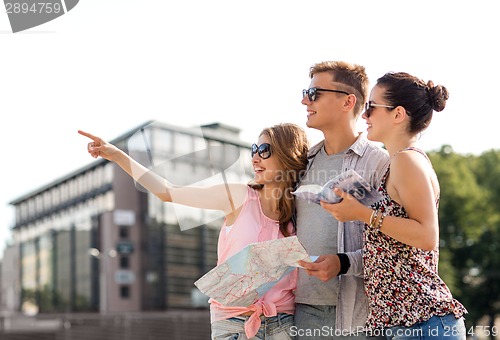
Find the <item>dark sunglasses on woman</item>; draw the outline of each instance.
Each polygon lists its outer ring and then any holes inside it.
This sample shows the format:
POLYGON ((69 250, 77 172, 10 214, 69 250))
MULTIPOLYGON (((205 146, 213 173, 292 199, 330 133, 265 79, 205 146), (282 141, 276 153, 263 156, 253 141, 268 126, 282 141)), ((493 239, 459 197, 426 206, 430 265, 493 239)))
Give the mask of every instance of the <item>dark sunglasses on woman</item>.
POLYGON ((258 154, 262 159, 266 159, 270 157, 271 155, 271 145, 268 143, 264 143, 260 145, 254 144, 252 144, 251 149, 251 154, 252 158, 255 154, 258 154))
POLYGON ((392 110, 396 107, 394 106, 392 106, 380 104, 376 104, 371 102, 367 102, 365 105, 365 115, 368 119, 370 117, 372 113, 372 109, 376 107, 384 107, 389 109, 392 110))

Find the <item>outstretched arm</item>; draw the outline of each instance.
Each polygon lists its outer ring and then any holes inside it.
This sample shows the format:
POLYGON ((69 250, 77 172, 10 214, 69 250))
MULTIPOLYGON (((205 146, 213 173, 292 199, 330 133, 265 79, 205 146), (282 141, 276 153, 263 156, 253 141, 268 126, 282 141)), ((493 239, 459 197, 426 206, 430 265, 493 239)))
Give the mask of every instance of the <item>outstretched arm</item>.
POLYGON ((86 132, 79 130, 78 133, 92 140, 88 145, 88 151, 91 156, 95 158, 101 157, 110 161, 114 162, 119 166, 136 181, 149 191, 165 202, 171 202, 193 207, 208 209, 223 210, 226 215, 231 213, 241 205, 245 198, 246 194, 246 185, 242 184, 222 184, 204 187, 175 186, 162 177, 156 174, 133 159, 124 152, 112 144, 98 137, 86 132))

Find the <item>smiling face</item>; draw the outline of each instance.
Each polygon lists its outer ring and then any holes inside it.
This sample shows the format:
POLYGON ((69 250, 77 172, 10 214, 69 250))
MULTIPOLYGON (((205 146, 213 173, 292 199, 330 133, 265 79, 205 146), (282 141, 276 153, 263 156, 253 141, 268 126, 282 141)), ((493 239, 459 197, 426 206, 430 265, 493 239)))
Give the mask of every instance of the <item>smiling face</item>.
POLYGON ((271 157, 264 159, 257 153, 254 154, 252 158, 252 163, 254 170, 254 179, 255 183, 268 186, 275 184, 281 169, 278 164, 276 156, 273 153, 273 146, 269 138, 265 135, 261 135, 258 139, 256 144, 259 146, 264 143, 268 143, 271 144, 271 157))
MULTIPOLYGON (((310 100, 307 95, 303 97, 301 103, 307 107, 307 120, 306 125, 309 127, 324 131, 338 124, 340 120, 345 119, 345 115, 342 115, 342 106, 346 98, 346 94, 340 93, 321 91, 317 91, 315 101, 310 100)), ((333 90, 343 90, 331 80, 333 79, 331 72, 320 72, 313 75, 309 88, 313 88, 333 90)))
MULTIPOLYGON (((367 137, 369 140, 383 142, 388 132, 392 125, 391 115, 389 113, 392 111, 391 107, 377 106, 371 106, 368 115, 366 110, 362 115, 362 118, 367 122, 367 137)), ((370 94, 368 103, 378 105, 388 105, 384 98, 385 89, 379 86, 374 86, 370 94)))

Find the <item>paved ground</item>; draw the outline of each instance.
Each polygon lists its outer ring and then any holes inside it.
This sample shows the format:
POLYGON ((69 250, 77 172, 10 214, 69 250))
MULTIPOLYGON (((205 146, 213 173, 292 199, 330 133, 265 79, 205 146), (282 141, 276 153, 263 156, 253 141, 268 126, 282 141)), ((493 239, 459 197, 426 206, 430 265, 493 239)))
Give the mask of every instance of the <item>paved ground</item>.
POLYGON ((148 313, 133 313, 108 315, 90 314, 45 315, 34 318, 6 318, 0 325, 0 340, 161 340, 206 340, 210 338, 209 310, 176 310, 171 311, 148 313))

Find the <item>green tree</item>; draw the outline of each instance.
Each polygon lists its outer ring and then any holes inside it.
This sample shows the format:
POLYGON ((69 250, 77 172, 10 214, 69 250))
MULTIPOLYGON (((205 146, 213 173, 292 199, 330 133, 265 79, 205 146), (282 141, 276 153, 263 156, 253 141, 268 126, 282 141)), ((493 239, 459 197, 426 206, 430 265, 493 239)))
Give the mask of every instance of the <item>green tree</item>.
POLYGON ((500 151, 490 150, 480 155, 474 164, 473 168, 478 182, 484 189, 488 191, 487 203, 489 209, 482 212, 484 218, 487 222, 481 230, 480 240, 471 249, 471 260, 477 274, 477 278, 474 286, 471 292, 471 299, 470 303, 482 311, 484 315, 489 316, 490 329, 493 328, 496 317, 500 315, 500 151))
POLYGON ((467 317, 468 327, 474 325, 485 315, 489 316, 491 328, 500 306, 500 284, 499 280, 500 256, 499 248, 500 242, 500 151, 491 151, 478 156, 457 154, 448 146, 444 146, 438 151, 429 153, 441 185, 441 197, 439 213, 440 227, 440 274, 450 287, 455 297, 465 305, 469 312, 467 317))
POLYGON ((443 146, 439 151, 428 153, 440 182, 440 205, 439 210, 440 232, 440 274, 456 296, 464 295, 462 278, 467 274, 467 270, 464 266, 467 258, 462 252, 465 247, 478 239, 480 234, 477 227, 483 223, 482 216, 479 212, 486 208, 485 200, 487 193, 477 183, 475 175, 470 166, 472 156, 464 156, 456 153, 448 146, 443 146))

